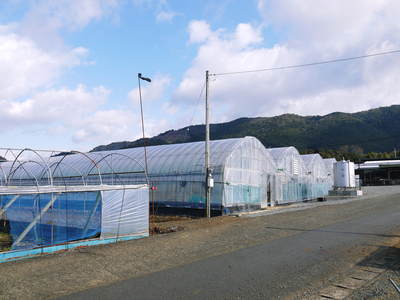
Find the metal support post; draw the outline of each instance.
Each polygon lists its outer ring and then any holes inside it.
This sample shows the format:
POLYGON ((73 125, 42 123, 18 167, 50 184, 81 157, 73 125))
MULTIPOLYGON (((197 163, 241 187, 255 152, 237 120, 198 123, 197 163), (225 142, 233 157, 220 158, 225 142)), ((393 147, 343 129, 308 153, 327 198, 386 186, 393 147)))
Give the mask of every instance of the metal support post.
POLYGON ((206 74, 206 79, 205 102, 205 183, 206 205, 206 217, 209 218, 211 217, 211 188, 213 184, 213 181, 210 166, 210 136, 209 113, 209 72, 207 69, 206 74))

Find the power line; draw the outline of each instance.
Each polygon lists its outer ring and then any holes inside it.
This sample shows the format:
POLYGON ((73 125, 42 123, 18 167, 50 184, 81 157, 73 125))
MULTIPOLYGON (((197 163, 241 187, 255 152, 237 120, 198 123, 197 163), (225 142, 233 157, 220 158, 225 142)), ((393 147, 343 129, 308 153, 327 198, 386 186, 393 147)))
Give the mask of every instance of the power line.
POLYGON ((203 87, 202 85, 201 91, 194 107, 192 116, 190 121, 190 125, 193 125, 193 121, 196 113, 197 112, 197 108, 199 107, 200 100, 202 97, 206 84, 204 81, 203 87))
POLYGON ((218 73, 210 74, 210 76, 217 76, 232 75, 239 74, 252 73, 270 71, 280 70, 291 69, 306 67, 333 63, 350 61, 355 60, 367 58, 371 57, 387 55, 391 54, 400 53, 400 49, 396 50, 393 50, 384 52, 374 53, 359 56, 335 59, 323 61, 307 63, 303 64, 295 65, 282 66, 269 68, 250 70, 236 71, 230 72, 218 73))

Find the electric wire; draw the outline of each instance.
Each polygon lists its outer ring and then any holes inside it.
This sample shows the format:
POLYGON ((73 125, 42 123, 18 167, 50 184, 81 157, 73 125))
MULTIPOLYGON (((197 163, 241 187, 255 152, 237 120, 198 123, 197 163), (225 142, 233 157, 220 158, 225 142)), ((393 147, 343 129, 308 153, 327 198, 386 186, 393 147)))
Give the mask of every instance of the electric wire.
POLYGON ((201 89, 198 99, 197 98, 196 104, 193 109, 193 113, 191 118, 190 121, 190 125, 193 125, 194 118, 197 111, 198 106, 199 108, 200 101, 204 92, 204 90, 206 85, 205 81, 201 89))
POLYGON ((232 75, 250 73, 264 72, 269 71, 282 70, 299 68, 308 67, 327 64, 340 62, 344 62, 372 57, 387 55, 391 54, 400 53, 400 49, 396 49, 398 50, 393 50, 389 51, 374 53, 363 55, 351 57, 334 59, 323 61, 313 62, 295 65, 281 66, 268 68, 249 70, 227 72, 215 73, 209 75, 211 76, 219 76, 232 75))

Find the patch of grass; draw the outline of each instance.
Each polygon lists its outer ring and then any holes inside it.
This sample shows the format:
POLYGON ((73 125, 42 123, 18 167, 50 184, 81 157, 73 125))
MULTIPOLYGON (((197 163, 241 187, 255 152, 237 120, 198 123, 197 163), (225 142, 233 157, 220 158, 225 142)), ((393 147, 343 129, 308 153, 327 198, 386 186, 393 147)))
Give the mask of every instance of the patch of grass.
POLYGON ((11 239, 10 235, 9 234, 0 232, 0 242, 10 241, 11 239))
POLYGON ((0 252, 3 251, 7 251, 11 250, 11 248, 13 241, 12 236, 9 234, 10 230, 9 226, 9 222, 5 220, 0 220, 0 252))

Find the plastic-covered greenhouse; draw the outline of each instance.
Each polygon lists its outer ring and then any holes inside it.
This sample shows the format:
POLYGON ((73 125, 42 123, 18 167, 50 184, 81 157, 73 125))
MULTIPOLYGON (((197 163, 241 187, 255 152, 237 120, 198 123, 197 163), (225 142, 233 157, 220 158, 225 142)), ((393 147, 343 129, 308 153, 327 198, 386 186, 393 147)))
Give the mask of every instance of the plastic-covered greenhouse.
POLYGON ((307 199, 315 199, 323 197, 327 195, 331 187, 324 161, 319 154, 306 154, 301 156, 306 167, 307 172, 306 173, 306 180, 308 188, 307 189, 307 199))
MULTIPOLYGON (((253 137, 219 140, 210 141, 210 158, 214 184, 211 195, 211 208, 215 214, 228 214, 233 211, 253 209, 268 205, 275 193, 275 187, 274 176, 276 168, 274 161, 260 141, 253 137)), ((183 208, 187 211, 192 208, 192 213, 203 213, 201 209, 205 209, 205 191, 204 142, 189 143, 155 146, 147 147, 148 169, 149 180, 156 190, 152 192, 151 198, 159 212, 166 209, 174 211, 183 208)), ((143 163, 143 148, 132 148, 112 152, 134 158, 143 163)), ((136 183, 143 174, 129 173, 133 170, 120 169, 121 178, 127 182, 133 179, 136 183)), ((96 152, 104 155, 109 152, 96 152)))
MULTIPOLYGON (((157 212, 168 211, 172 213, 204 213, 205 203, 205 142, 189 143, 147 147, 147 169, 145 163, 143 147, 119 150, 84 153, 74 151, 68 152, 38 152, 27 148, 15 153, 12 149, 0 154, 7 159, 0 163, 0 234, 5 231, 9 236, 9 250, 17 251, 34 250, 39 253, 59 250, 75 246, 148 236, 149 202, 153 204, 157 212)), ((257 209, 271 205, 288 203, 317 198, 325 196, 332 184, 323 160, 318 154, 302 155, 293 147, 267 149, 254 136, 210 141, 210 159, 214 185, 211 191, 211 208, 214 214, 229 214, 236 211, 257 209)), ((0 254, 0 260, 9 258, 6 251, 0 254)))
POLYGON ((284 204, 306 200, 308 196, 307 189, 308 188, 306 180, 306 176, 307 170, 301 157, 298 151, 295 147, 282 147, 278 148, 269 148, 268 151, 274 159, 277 167, 276 176, 276 186, 277 190, 275 200, 274 198, 276 204, 284 204))
POLYGON ((332 189, 334 184, 334 164, 338 161, 334 158, 327 158, 322 160, 324 160, 324 161, 327 174, 328 180, 330 185, 329 189, 332 189))
POLYGON ((10 259, 57 251, 79 246, 114 242, 148 236, 149 232, 149 187, 145 180, 127 183, 121 180, 115 171, 117 164, 126 165, 128 160, 136 171, 146 178, 143 166, 132 158, 123 162, 120 155, 73 153, 57 154, 51 153, 41 154, 36 151, 25 149, 16 153, 10 150, 3 154, 10 161, 0 162, 0 234, 3 238, 0 244, 0 262, 10 259))

